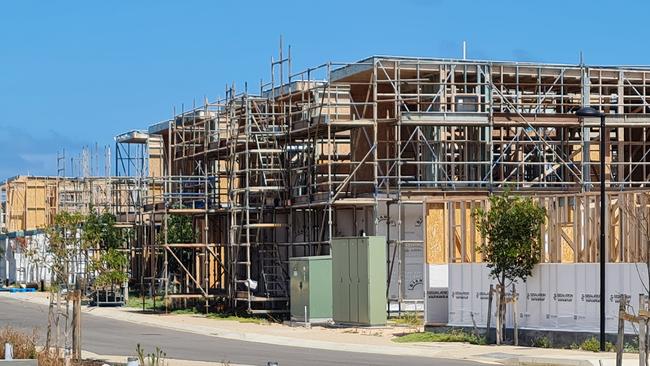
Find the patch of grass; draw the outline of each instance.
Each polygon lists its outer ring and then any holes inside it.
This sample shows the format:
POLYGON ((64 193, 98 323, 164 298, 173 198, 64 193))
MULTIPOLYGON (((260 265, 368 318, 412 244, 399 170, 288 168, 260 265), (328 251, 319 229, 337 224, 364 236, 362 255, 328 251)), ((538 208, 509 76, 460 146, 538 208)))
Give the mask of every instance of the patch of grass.
POLYGON ((413 327, 418 327, 422 325, 423 323, 423 319, 416 314, 418 313, 405 313, 400 316, 396 318, 394 318, 390 320, 393 324, 406 326, 413 327))
POLYGON ((202 314, 194 308, 188 308, 186 309, 178 309, 171 311, 172 314, 179 315, 185 315, 202 314))
POLYGON ((248 317, 231 314, 211 313, 206 316, 210 319, 236 321, 241 323, 264 324, 268 324, 269 321, 265 319, 257 317, 248 317))
MULTIPOLYGON (((270 321, 264 318, 249 316, 242 316, 231 313, 210 313, 205 316, 210 319, 236 321, 241 323, 264 324, 268 324, 270 321)), ((156 307, 153 306, 153 299, 150 297, 145 297, 145 310, 165 311, 164 297, 156 296, 156 307)), ((176 315, 203 315, 203 312, 194 307, 189 307, 189 308, 170 310, 170 313, 176 315)), ((143 301, 142 297, 133 294, 131 294, 125 306, 137 309, 142 309, 143 307, 142 303, 143 301)))
MULTIPOLYGON (((591 337, 582 342, 579 348, 585 351, 600 352, 600 344, 599 340, 595 337, 591 337)), ((606 352, 610 352, 615 351, 615 346, 610 342, 606 342, 605 345, 605 350, 606 352)))
POLYGON ((486 341, 484 337, 480 337, 460 330, 452 330, 452 331, 444 333, 420 332, 412 333, 392 339, 395 342, 401 343, 422 342, 458 342, 474 344, 486 344, 486 341))
MULTIPOLYGON (((144 297, 144 304, 145 302, 144 309, 147 310, 164 310, 165 308, 163 297, 159 296, 156 296, 155 301, 155 308, 154 305, 154 299, 150 297, 144 297)), ((143 308, 143 301, 142 297, 138 296, 129 296, 126 306, 129 307, 141 309, 143 308)))

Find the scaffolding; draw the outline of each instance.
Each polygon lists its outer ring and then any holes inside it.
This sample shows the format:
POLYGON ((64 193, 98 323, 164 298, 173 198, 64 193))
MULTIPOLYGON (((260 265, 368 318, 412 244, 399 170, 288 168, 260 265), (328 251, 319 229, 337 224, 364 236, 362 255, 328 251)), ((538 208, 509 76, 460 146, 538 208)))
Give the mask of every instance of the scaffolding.
POLYGON ((157 262, 157 248, 154 241, 160 226, 152 212, 153 206, 163 194, 162 177, 164 160, 162 136, 152 135, 146 132, 134 130, 119 135, 114 138, 115 166, 111 181, 112 193, 111 202, 112 212, 116 219, 115 226, 121 230, 126 241, 124 248, 130 264, 129 269, 130 287, 139 288, 140 294, 145 294, 147 288, 152 295, 157 293, 157 276, 161 267, 157 262))
MULTIPOLYGON (((299 72, 292 72, 290 51, 286 57, 282 53, 271 65, 271 80, 254 92, 227 87, 223 99, 195 105, 150 128, 147 135, 159 139, 161 170, 142 175, 141 192, 146 191, 146 204, 138 205, 149 229, 142 239, 149 266, 147 277, 167 298, 221 303, 253 313, 287 312, 288 306, 288 261, 290 257, 328 254, 332 237, 384 234, 388 241, 389 300, 398 304, 422 301, 421 281, 408 277, 425 263, 481 261, 475 249, 481 242, 468 212, 485 204, 488 194, 508 190, 535 196, 555 218, 548 223, 563 228, 565 234, 546 234, 544 261, 594 261, 592 238, 581 231, 596 224, 590 212, 597 208, 591 192, 598 187, 600 176, 605 173, 609 194, 637 194, 633 200, 639 208, 648 181, 650 68, 640 67, 616 67, 375 56, 353 63, 330 62, 299 72), (189 217, 196 237, 192 242, 174 242, 167 236, 172 218, 189 217), (598 121, 576 117, 574 111, 587 104, 607 114, 607 136, 599 136, 598 121), (598 140, 606 139, 606 169, 600 172, 598 140)), ((627 261, 639 255, 638 237, 623 239, 621 229, 612 229, 618 254, 610 259, 627 261)), ((622 224, 619 208, 612 208, 612 227, 622 224)), ((612 207, 633 198, 611 198, 612 207)))

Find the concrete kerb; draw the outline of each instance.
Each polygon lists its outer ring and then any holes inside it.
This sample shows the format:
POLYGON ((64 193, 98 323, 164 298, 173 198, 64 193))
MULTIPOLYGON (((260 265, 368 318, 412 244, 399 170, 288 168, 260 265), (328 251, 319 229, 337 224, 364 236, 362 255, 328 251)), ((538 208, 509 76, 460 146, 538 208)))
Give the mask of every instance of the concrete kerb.
MULTIPOLYGON (((615 359, 597 359, 568 358, 546 357, 539 357, 523 356, 504 360, 503 365, 510 366, 615 366, 616 363, 615 359)), ((623 366, 627 366, 638 365, 638 360, 630 359, 623 359, 623 366)))
POLYGON ((28 359, 30 360, 0 360, 0 365, 3 366, 38 366, 38 360, 32 359, 28 359))
POLYGON ((507 366, 575 366, 593 366, 592 362, 588 360, 557 359, 556 358, 540 357, 518 357, 510 359, 504 361, 503 364, 507 366))

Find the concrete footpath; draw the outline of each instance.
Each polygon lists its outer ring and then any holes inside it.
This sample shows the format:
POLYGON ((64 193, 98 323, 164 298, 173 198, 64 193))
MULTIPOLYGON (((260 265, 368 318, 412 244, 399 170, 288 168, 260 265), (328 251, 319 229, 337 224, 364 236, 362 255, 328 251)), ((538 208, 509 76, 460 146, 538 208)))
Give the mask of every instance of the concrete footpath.
MULTIPOLYGON (((311 328, 294 327, 273 323, 257 324, 207 318, 201 315, 144 314, 133 308, 94 308, 84 307, 83 312, 97 316, 157 327, 228 339, 285 346, 312 348, 338 351, 454 359, 463 359, 489 364, 524 365, 570 365, 574 366, 605 365, 615 365, 615 353, 599 353, 571 350, 505 346, 484 346, 461 343, 396 343, 391 340, 396 336, 418 330, 413 328, 394 326, 382 328, 335 328, 315 326, 311 328)), ((47 293, 0 293, 0 302, 3 297, 44 304, 48 303, 47 293)), ((638 365, 638 354, 625 354, 624 365, 638 365)), ((172 364, 190 365, 177 360, 172 360, 172 364)), ((208 365, 200 362, 195 366, 208 365)))

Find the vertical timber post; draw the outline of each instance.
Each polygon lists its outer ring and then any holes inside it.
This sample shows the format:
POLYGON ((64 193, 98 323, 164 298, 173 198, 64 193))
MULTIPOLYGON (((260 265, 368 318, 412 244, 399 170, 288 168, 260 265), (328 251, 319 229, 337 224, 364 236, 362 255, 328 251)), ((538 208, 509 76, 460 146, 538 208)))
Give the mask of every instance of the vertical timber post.
MULTIPOLYGON (((642 322, 640 326, 644 331, 643 343, 644 343, 643 349, 643 353, 642 364, 646 366, 648 365, 648 320, 647 316, 644 316, 641 318, 642 322)), ((647 312, 648 310, 648 297, 647 293, 642 295, 642 300, 641 304, 639 308, 647 312)))
MULTIPOLYGON (((645 366, 646 354, 646 330, 647 322, 641 317, 639 317, 639 343, 638 341, 639 347, 639 366, 645 366)), ((645 304, 645 294, 641 294, 639 297, 639 316, 641 311, 646 309, 645 304)))
POLYGON ((72 329, 73 333, 72 338, 73 357, 76 361, 81 359, 81 291, 79 287, 79 283, 78 282, 76 288, 73 293, 73 310, 72 329))
POLYGON ((616 349, 616 366, 622 366, 622 361, 624 342, 624 322, 625 322, 624 318, 626 307, 627 299, 623 294, 619 301, 618 324, 618 329, 616 349))
POLYGON ((489 289, 488 298, 487 320, 486 329, 486 339, 488 344, 490 344, 490 337, 491 339, 490 330, 491 326, 492 310, 493 295, 494 291, 494 286, 491 284, 489 289))

